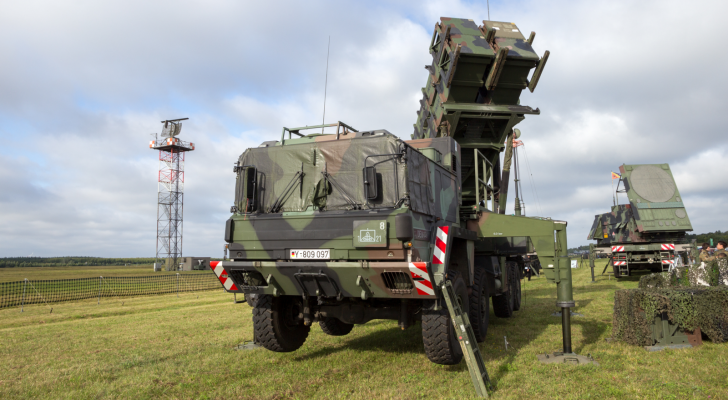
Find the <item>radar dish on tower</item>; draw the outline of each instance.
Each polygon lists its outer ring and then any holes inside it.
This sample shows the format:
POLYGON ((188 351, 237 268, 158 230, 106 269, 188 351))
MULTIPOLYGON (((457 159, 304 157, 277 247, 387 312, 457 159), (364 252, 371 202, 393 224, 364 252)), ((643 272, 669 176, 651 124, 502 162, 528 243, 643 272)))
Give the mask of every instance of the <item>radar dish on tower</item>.
POLYGON ((676 186, 673 180, 669 174, 661 168, 653 165, 642 165, 634 168, 633 172, 631 173, 630 180, 632 187, 637 194, 646 200, 652 202, 665 202, 671 199, 675 195, 676 186))
POLYGON ((162 131, 160 136, 167 138, 171 138, 177 136, 181 130, 182 124, 183 123, 179 122, 168 121, 164 123, 162 131))

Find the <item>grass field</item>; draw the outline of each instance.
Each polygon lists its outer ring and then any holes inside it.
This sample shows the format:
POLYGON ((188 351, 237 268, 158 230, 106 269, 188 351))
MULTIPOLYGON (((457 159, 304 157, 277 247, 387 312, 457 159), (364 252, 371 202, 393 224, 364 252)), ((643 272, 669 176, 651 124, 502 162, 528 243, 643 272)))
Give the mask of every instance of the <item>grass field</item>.
MULTIPOLYGON (((171 274, 175 274, 176 272, 159 271, 154 272, 151 264, 149 265, 111 266, 80 266, 58 267, 30 267, 8 268, 0 268, 0 282, 21 281, 26 278, 30 280, 43 280, 62 279, 83 278, 105 276, 133 276, 171 274)), ((200 271, 180 271, 181 274, 191 274, 200 273, 200 271)))
MULTIPOLYGON (((233 304, 231 295, 218 291, 205 293, 138 297, 125 300, 125 304, 110 299, 56 304, 51 315, 47 306, 30 305, 22 315, 17 308, 0 310, 0 398, 183 398, 218 399, 351 398, 355 399, 472 398, 475 394, 464 362, 456 366, 441 366, 430 363, 424 354, 419 324, 401 332, 394 321, 376 321, 356 327, 347 337, 329 337, 315 325, 305 345, 296 352, 281 354, 261 349, 249 351, 234 350, 237 345, 252 338, 251 308, 245 304, 233 304)), ((706 343, 698 348, 650 353, 639 347, 606 341, 611 335, 614 289, 637 287, 637 278, 619 282, 598 276, 597 283, 590 283, 589 269, 574 270, 574 294, 582 317, 573 317, 572 333, 575 352, 592 355, 601 366, 540 365, 535 355, 561 349, 561 318, 553 317, 556 287, 540 277, 524 283, 524 306, 512 319, 502 320, 492 316, 487 340, 481 346, 494 387, 491 398, 643 398, 647 399, 728 398, 728 344, 706 343), (510 344, 508 351, 504 347, 504 335, 510 344)))

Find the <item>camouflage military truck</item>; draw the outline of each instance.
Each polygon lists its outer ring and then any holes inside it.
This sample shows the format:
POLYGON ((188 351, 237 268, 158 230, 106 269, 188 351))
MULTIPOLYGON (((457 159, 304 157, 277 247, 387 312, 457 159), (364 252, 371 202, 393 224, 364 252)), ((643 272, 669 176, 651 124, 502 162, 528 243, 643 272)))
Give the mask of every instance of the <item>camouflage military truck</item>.
POLYGON ((610 213, 596 215, 588 236, 588 240, 596 240, 596 251, 611 254, 611 261, 615 277, 627 276, 634 270, 647 269, 657 272, 666 271, 680 263, 688 263, 695 246, 686 239, 686 232, 693 230, 684 205, 668 164, 644 164, 642 165, 620 165, 621 177, 617 186, 617 193, 625 193, 629 203, 614 205, 610 213))
MULTIPOLYGON (((442 18, 435 28, 430 48, 433 59, 412 140, 403 140, 385 130, 359 131, 341 122, 325 126, 336 128, 336 133, 320 134, 321 127, 283 128, 281 138, 244 151, 235 164, 236 183, 235 202, 224 231, 230 260, 210 264, 227 291, 255 296, 253 315, 255 340, 267 349, 281 352, 296 351, 305 341, 314 322, 328 335, 347 335, 355 326, 376 319, 396 320, 403 330, 420 321, 426 354, 433 363, 454 364, 462 360, 462 351, 443 297, 444 282, 451 282, 459 304, 467 314, 478 342, 485 339, 488 326, 490 298, 497 317, 509 317, 521 307, 519 263, 527 252, 536 251, 547 278, 557 283, 558 302, 568 327, 569 308, 574 306, 571 290, 571 271, 566 253, 566 223, 545 218, 504 215, 509 165, 500 166, 500 152, 511 153, 516 124, 528 114, 539 114, 539 110, 517 104, 523 88, 534 89, 547 58, 539 58, 532 49, 533 33, 527 41, 513 23, 486 21, 479 27, 473 20, 442 18), (303 133, 314 128, 317 133, 303 133)), ((571 354, 570 337, 565 327, 564 351, 571 354)))

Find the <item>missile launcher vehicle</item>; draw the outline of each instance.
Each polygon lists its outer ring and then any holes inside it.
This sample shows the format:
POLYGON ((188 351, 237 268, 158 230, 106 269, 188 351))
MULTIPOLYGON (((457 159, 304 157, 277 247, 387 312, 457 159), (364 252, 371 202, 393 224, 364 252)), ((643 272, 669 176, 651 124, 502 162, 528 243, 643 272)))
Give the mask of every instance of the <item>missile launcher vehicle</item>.
POLYGON ((668 164, 656 164, 628 165, 619 166, 621 177, 617 186, 617 194, 625 193, 629 203, 614 205, 609 213, 596 215, 588 236, 588 240, 596 240, 595 252, 611 254, 611 261, 615 278, 628 276, 632 270, 648 269, 654 272, 661 272, 688 262, 693 255, 694 245, 686 237, 686 232, 692 231, 692 227, 670 168, 668 164))
POLYGON ((526 39, 514 23, 483 21, 479 27, 472 19, 443 18, 436 25, 429 48, 432 59, 412 140, 403 140, 384 129, 359 131, 344 123, 283 129, 281 138, 244 151, 235 164, 235 200, 224 233, 230 261, 211 262, 211 266, 228 292, 245 293, 252 301, 255 342, 270 350, 281 352, 295 351, 304 343, 314 322, 328 335, 347 335, 355 326, 376 319, 396 320, 403 330, 420 322, 426 355, 433 363, 456 364, 463 358, 466 334, 456 333, 453 321, 464 321, 461 332, 469 324, 478 343, 486 338, 491 298, 495 316, 507 318, 520 308, 521 257, 535 250, 546 277, 557 284, 557 306, 562 308, 565 353, 571 353, 569 308, 574 306, 566 238, 566 222, 537 217, 504 215, 513 139, 519 135, 513 127, 527 116, 541 111, 518 103, 522 89, 535 89, 548 56, 539 57, 532 48, 535 33, 526 39), (499 154, 505 150, 507 162, 501 167, 499 154), (318 133, 326 127, 337 130, 329 134, 318 133))

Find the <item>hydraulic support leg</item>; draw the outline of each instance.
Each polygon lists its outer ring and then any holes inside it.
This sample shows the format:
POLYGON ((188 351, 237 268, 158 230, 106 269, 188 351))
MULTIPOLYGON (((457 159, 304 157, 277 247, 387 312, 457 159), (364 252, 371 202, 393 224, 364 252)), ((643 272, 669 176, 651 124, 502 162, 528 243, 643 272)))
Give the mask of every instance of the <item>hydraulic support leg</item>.
POLYGON ((595 267, 595 256, 596 258, 595 250, 595 246, 592 242, 589 247, 589 261, 591 272, 591 282, 593 283, 597 282, 595 280, 595 275, 594 271, 595 267))
POLYGON ((554 229, 556 232, 556 236, 554 264, 549 266, 547 276, 548 279, 554 281, 557 285, 557 307, 561 308, 562 324, 562 341, 563 348, 561 352, 557 352, 550 354, 543 354, 538 356, 539 360, 544 363, 565 363, 583 365, 583 364, 596 363, 591 357, 587 357, 574 354, 572 349, 571 332, 571 310, 575 305, 573 297, 572 277, 569 257, 567 253, 566 222, 554 221, 554 229))

